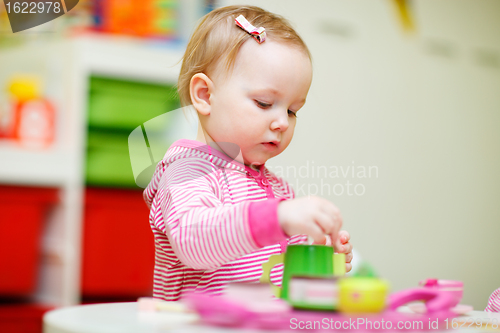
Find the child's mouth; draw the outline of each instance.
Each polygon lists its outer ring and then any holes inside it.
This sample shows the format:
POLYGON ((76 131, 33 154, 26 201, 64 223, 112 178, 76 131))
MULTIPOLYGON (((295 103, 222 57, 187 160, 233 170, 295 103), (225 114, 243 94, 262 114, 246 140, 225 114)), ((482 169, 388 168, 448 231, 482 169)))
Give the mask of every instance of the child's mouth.
POLYGON ((262 143, 262 144, 265 148, 270 150, 274 150, 278 148, 278 144, 273 142, 264 142, 266 143, 262 143))

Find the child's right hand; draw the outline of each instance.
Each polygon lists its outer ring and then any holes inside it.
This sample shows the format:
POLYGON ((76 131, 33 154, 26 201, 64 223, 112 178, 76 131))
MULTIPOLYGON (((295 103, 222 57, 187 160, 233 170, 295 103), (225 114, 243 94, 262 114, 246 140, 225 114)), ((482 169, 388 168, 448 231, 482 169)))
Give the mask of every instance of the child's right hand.
POLYGON ((342 218, 339 209, 331 202, 323 198, 315 196, 309 196, 296 199, 281 201, 278 206, 278 220, 281 227, 287 236, 291 236, 301 234, 305 234, 313 238, 316 243, 325 243, 325 235, 329 235, 332 240, 332 244, 336 243, 338 233, 342 225, 342 218))

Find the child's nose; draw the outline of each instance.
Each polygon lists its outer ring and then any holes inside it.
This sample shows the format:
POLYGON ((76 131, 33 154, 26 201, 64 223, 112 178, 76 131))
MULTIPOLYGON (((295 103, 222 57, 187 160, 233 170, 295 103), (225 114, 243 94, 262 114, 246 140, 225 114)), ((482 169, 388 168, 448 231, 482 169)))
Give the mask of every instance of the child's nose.
POLYGON ((285 110, 285 112, 279 112, 279 113, 276 117, 271 124, 271 129, 274 130, 286 131, 288 129, 289 125, 288 110, 285 110))

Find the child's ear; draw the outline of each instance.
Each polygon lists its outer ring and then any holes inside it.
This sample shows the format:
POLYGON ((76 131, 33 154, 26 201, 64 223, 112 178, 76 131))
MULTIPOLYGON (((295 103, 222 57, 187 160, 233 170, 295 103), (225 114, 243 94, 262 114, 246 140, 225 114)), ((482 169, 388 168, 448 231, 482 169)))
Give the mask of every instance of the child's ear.
POLYGON ((213 91, 213 83, 207 75, 203 73, 197 73, 191 78, 190 85, 190 95, 192 103, 196 110, 203 115, 209 115, 211 111, 210 95, 213 91))

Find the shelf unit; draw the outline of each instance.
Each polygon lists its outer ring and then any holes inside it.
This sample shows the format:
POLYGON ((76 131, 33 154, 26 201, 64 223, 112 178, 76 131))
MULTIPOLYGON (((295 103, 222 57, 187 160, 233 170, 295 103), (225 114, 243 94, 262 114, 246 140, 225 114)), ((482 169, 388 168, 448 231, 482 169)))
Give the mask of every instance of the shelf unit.
MULTIPOLYGON (((17 146, 11 142, 0 141, 0 183, 54 187, 59 189, 60 201, 47 223, 42 241, 43 245, 37 292, 34 296, 35 300, 59 306, 65 306, 80 303, 80 280, 82 223, 83 207, 85 148, 87 129, 87 113, 88 82, 91 75, 104 76, 114 78, 165 84, 176 84, 179 72, 183 46, 137 39, 129 37, 120 37, 96 34, 80 36, 68 39, 26 43, 20 47, 0 51, 0 63, 9 65, 0 74, 0 84, 4 84, 11 74, 22 73, 40 75, 45 83, 45 95, 55 103, 57 110, 56 141, 50 149, 42 151, 31 151, 17 146)), ((191 137, 192 131, 184 136, 191 137)))

